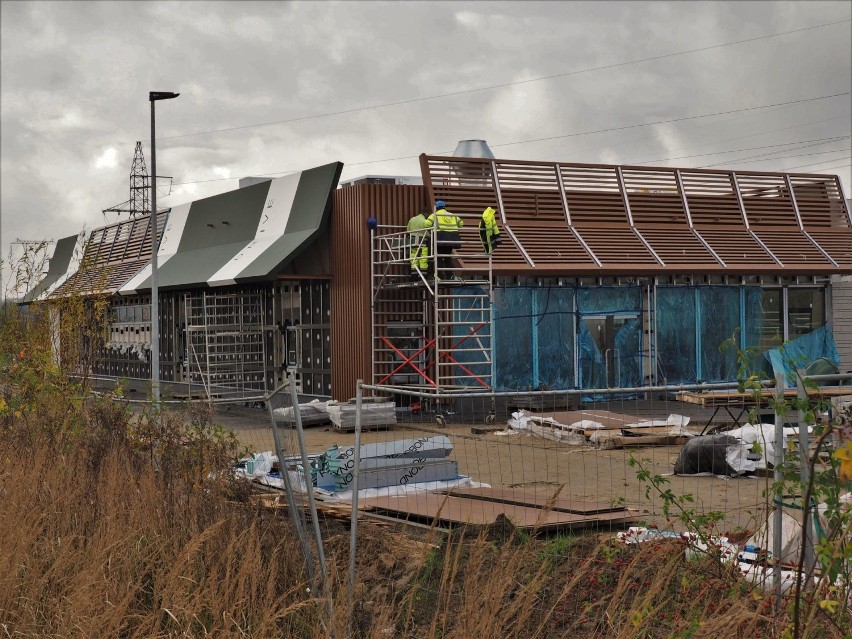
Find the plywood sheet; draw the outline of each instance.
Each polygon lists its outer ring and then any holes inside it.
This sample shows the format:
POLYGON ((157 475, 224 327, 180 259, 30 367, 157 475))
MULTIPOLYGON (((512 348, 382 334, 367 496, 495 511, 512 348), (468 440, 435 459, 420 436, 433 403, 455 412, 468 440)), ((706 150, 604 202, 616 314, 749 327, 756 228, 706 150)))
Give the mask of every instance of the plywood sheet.
MULTIPOLYGON (((453 488, 446 492, 454 496, 488 500, 503 503, 541 508, 550 503, 550 497, 522 490, 510 488, 493 488, 489 487, 471 488, 453 488)), ((586 515, 596 513, 606 512, 623 511, 623 506, 614 506, 608 503, 562 498, 558 498, 552 502, 551 509, 556 511, 574 513, 586 515)))
POLYGON ((546 511, 532 506, 524 506, 480 499, 473 499, 430 493, 420 493, 412 495, 395 497, 379 497, 362 500, 363 506, 400 517, 409 516, 421 517, 444 523, 488 525, 494 523, 501 514, 508 518, 519 528, 532 528, 545 529, 582 527, 597 523, 622 524, 635 521, 635 517, 625 509, 588 515, 550 510, 546 511))

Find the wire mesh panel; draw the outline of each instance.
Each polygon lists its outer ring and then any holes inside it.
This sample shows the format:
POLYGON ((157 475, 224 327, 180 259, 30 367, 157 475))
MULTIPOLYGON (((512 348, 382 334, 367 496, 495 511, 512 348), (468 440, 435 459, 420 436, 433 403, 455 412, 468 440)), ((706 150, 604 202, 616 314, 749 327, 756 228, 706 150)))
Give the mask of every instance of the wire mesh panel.
MULTIPOLYGON (((780 599, 783 582, 789 588, 795 577, 780 569, 780 562, 793 563, 800 550, 782 545, 780 528, 799 529, 806 566, 815 564, 809 549, 812 521, 818 526, 819 516, 803 505, 805 524, 798 526, 795 501, 806 504, 808 497, 792 499, 792 514, 782 512, 777 483, 785 463, 798 463, 805 477, 806 460, 832 454, 821 437, 814 448, 808 441, 808 422, 786 425, 770 410, 771 402, 786 396, 786 390, 755 387, 744 392, 731 384, 688 387, 623 388, 587 391, 438 395, 417 394, 405 409, 396 411, 396 421, 364 431, 355 464, 358 480, 357 507, 364 522, 376 517, 447 531, 446 537, 428 537, 434 542, 419 571, 417 593, 421 600, 437 599, 448 611, 470 606, 470 614, 479 616, 492 597, 511 602, 515 593, 529 589, 537 595, 524 607, 524 615, 548 624, 554 636, 574 636, 570 629, 611 622, 610 611, 623 593, 642 586, 641 567, 656 555, 629 552, 628 547, 668 538, 681 543, 658 549, 663 552, 687 557, 705 556, 736 565, 748 579, 780 599), (556 572, 566 580, 564 587, 536 589, 556 572), (778 558, 775 582, 767 556, 778 558), (609 601, 606 615, 594 610, 600 601, 609 601), (527 542, 533 537, 544 539, 540 546, 527 542)), ((852 392, 851 385, 845 389, 813 389, 809 397, 820 401, 852 392)), ((374 395, 376 402, 393 399, 392 388, 372 386, 357 389, 374 395)), ((371 397, 359 401, 358 426, 371 422, 371 397)), ((358 552, 356 514, 353 509, 352 553, 358 552)), ((336 498, 350 500, 353 493, 342 491, 336 498)), ((641 597, 631 605, 646 605, 650 599, 641 597)), ((793 396, 806 397, 802 383, 793 396)), ((354 590, 356 557, 350 575, 354 590)))
MULTIPOLYGON (((725 434, 696 460, 681 459, 684 443, 716 429, 747 423, 749 403, 741 394, 722 407, 690 402, 686 394, 663 391, 655 393, 610 389, 603 391, 552 393, 502 393, 491 396, 412 396, 404 409, 397 410, 393 423, 364 426, 363 440, 373 448, 362 447, 365 487, 376 491, 361 504, 375 513, 446 526, 464 523, 490 524, 501 511, 519 527, 554 531, 607 530, 640 523, 678 529, 677 512, 668 513, 665 498, 640 475, 663 476, 676 495, 691 495, 697 512, 723 511, 726 526, 733 530, 755 529, 765 515, 767 503, 763 493, 773 480, 766 473, 761 477, 751 460, 732 466, 727 454, 725 434), (673 473, 692 469, 716 475, 707 477, 673 473), (548 499, 556 499, 553 513, 541 509, 548 499), (394 449, 392 464, 382 460, 389 446, 394 449), (450 494, 465 496, 447 500, 444 511, 437 511, 450 494), (377 472, 391 467, 394 473, 377 472)), ((371 401, 364 401, 364 419, 373 411, 371 401)), ((390 389, 372 388, 378 394, 394 392, 390 389)), ((773 424, 771 414, 762 420, 773 424)), ((393 402, 394 394, 383 397, 393 402)))
MULTIPOLYGON (((780 420, 771 403, 780 396, 801 395, 830 402, 852 394, 852 386, 782 390, 764 382, 747 391, 732 383, 555 391, 434 393, 379 385, 363 385, 355 389, 356 401, 334 402, 282 392, 265 397, 265 412, 259 403, 218 407, 254 451, 255 466, 245 472, 269 488, 283 491, 288 480, 294 494, 294 507, 319 584, 324 563, 316 554, 331 534, 330 521, 358 508, 351 525, 349 601, 354 599, 359 571, 369 566, 370 589, 385 580, 389 593, 400 587, 398 572, 386 562, 389 550, 374 555, 376 538, 391 527, 405 532, 396 538, 401 555, 420 566, 415 589, 420 597, 446 597, 446 609, 453 609, 470 599, 472 572, 455 572, 453 551, 465 562, 486 546, 501 555, 487 568, 497 584, 509 572, 523 588, 532 577, 518 560, 554 567, 568 565, 585 578, 620 579, 622 563, 635 556, 623 549, 655 536, 691 539, 696 529, 721 541, 738 557, 754 539, 768 548, 768 530, 778 504, 773 466, 785 457, 795 463, 804 451, 816 457, 831 452, 824 441, 808 440, 807 423, 796 413, 780 420), (271 472, 258 470, 268 445, 279 452, 271 472), (519 546, 534 537, 540 545, 519 546), (308 508, 309 490, 316 508, 308 508)), ((530 604, 533 615, 559 629, 577 622, 596 595, 582 590, 555 592, 530 604)), ((358 606, 350 612, 352 624, 360 619, 358 606)), ((339 570, 341 541, 335 540, 339 570)))

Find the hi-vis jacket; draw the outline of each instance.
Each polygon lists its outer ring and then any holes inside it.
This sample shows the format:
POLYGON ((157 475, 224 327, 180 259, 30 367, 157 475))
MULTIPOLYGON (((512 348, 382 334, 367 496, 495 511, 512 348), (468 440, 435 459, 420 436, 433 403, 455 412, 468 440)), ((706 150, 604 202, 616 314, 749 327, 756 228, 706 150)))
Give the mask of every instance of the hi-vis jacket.
POLYGON ((445 209, 440 209, 429 215, 427 219, 427 225, 433 227, 436 231, 453 232, 458 232, 464 223, 461 218, 449 212, 445 209))
POLYGON ((501 240, 499 227, 496 220, 496 210, 489 206, 483 212, 479 226, 479 232, 481 241, 486 254, 491 253, 496 246, 499 246, 501 240))

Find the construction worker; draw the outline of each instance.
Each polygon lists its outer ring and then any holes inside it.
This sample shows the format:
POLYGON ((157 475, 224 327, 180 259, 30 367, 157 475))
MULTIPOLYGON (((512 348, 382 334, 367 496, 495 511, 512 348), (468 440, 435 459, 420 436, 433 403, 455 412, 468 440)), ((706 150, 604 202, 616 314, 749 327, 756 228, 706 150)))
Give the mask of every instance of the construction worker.
POLYGON ((490 206, 483 211, 479 226, 479 233, 483 248, 486 254, 490 254, 501 242, 500 230, 496 220, 496 210, 490 206))
POLYGON ((428 259, 430 242, 428 235, 431 224, 427 220, 427 215, 430 211, 428 205, 419 213, 410 219, 407 226, 407 231, 409 232, 410 250, 410 278, 415 281, 420 279, 420 273, 429 273, 429 264, 428 259))
POLYGON ((446 210, 444 201, 438 200, 435 205, 435 211, 427 219, 427 223, 436 233, 436 246, 439 275, 441 271, 447 274, 447 279, 460 279, 457 275, 447 273, 453 268, 453 260, 452 256, 454 248, 462 246, 459 231, 463 224, 463 220, 457 216, 446 210))

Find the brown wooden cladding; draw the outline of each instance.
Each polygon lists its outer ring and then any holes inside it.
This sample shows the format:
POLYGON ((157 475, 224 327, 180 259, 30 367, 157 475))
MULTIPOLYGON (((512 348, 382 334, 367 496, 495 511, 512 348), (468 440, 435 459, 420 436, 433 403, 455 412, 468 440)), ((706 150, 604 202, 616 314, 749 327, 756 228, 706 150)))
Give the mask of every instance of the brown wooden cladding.
MULTIPOLYGON (((636 272, 736 272, 746 274, 821 274, 850 272, 852 221, 836 176, 668 168, 421 156, 421 170, 430 201, 444 199, 448 209, 465 218, 478 218, 486 205, 497 207, 512 244, 502 246, 493 256, 493 271, 499 274, 570 274, 574 273, 625 274, 636 272)), ((467 258, 466 265, 485 261, 467 258)))
POLYGON ((803 233, 784 229, 755 229, 754 233, 769 250, 785 267, 790 268, 812 266, 831 268, 833 264, 820 249, 816 243, 808 236, 803 233))
POLYGON ((738 200, 732 181, 732 174, 728 172, 718 173, 695 172, 688 170, 682 170, 680 174, 683 187, 683 193, 688 205, 692 224, 744 224, 738 200))
MULTIPOLYGON (((357 379, 371 382, 371 319, 370 234, 367 224, 368 217, 375 217, 379 225, 405 226, 410 218, 427 204, 426 190, 421 186, 376 184, 361 184, 337 189, 334 194, 332 218, 330 224, 332 283, 331 292, 331 341, 333 348, 331 368, 332 376, 332 398, 342 402, 354 397, 357 379)), ((401 308, 397 311, 403 316, 407 309, 401 308)))
MULTIPOLYGON (((94 230, 85 247, 80 269, 53 293, 53 297, 60 297, 82 293, 87 294, 113 294, 150 262, 151 256, 150 215, 136 217, 94 230)), ((159 212, 157 218, 158 235, 160 239, 165 229, 168 212, 159 212)))

